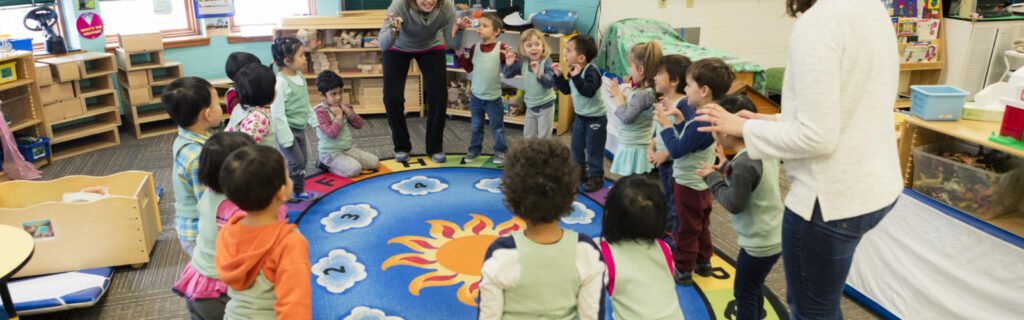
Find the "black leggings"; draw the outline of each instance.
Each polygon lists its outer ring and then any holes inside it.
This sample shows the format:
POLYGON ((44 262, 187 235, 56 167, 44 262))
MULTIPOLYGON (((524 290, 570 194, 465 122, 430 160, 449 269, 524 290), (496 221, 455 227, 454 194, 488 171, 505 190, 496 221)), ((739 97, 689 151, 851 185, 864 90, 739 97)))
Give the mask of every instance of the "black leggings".
POLYGON ((415 58, 423 75, 422 80, 427 117, 426 130, 426 150, 427 154, 443 152, 443 140, 448 94, 446 84, 447 80, 445 50, 437 50, 421 53, 407 53, 390 50, 386 50, 383 55, 384 86, 383 91, 387 118, 392 132, 392 136, 395 152, 410 152, 412 148, 405 117, 404 92, 411 60, 415 58))

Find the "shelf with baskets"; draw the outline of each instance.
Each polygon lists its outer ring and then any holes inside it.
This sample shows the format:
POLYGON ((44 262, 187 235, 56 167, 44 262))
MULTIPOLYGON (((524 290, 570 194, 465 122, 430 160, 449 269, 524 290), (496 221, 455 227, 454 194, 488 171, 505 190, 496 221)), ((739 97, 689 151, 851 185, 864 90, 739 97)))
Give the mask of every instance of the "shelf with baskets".
MULTIPOLYGON (((898 44, 897 47, 900 58, 898 93, 895 103, 895 108, 910 108, 911 85, 941 85, 946 62, 945 20, 940 18, 922 19, 923 16, 931 16, 931 10, 912 10, 920 15, 916 17, 893 17, 893 25, 896 30, 898 44)), ((938 8, 936 16, 942 17, 942 8, 938 8)))
MULTIPOLYGON (((0 101, 1 105, 0 109, 12 133, 16 137, 28 136, 32 137, 49 138, 50 134, 47 130, 46 120, 43 114, 42 103, 35 67, 35 62, 32 52, 26 51, 12 51, 5 53, 0 53, 0 101)), ((53 158, 43 145, 44 154, 38 154, 32 151, 26 159, 36 167, 52 164, 53 158)), ((0 181, 8 179, 0 169, 0 181)), ((0 139, 4 139, 1 135, 0 139)))
POLYGON ((119 144, 118 127, 121 123, 119 116, 119 105, 114 84, 114 76, 117 70, 114 55, 102 52, 84 52, 77 54, 59 56, 40 60, 36 67, 40 79, 41 91, 43 95, 43 111, 47 124, 47 129, 52 138, 51 143, 52 155, 54 159, 62 159, 119 144))
MULTIPOLYGON (((347 12, 343 17, 292 17, 282 19, 282 23, 274 31, 275 37, 290 36, 299 38, 307 47, 307 70, 302 72, 306 79, 311 104, 316 105, 322 102, 322 97, 316 88, 316 79, 319 73, 325 70, 332 70, 344 79, 346 89, 343 93, 343 100, 353 105, 359 114, 383 114, 387 112, 383 105, 383 91, 382 50, 376 46, 376 35, 384 20, 385 10, 360 10, 347 12)), ((424 101, 422 97, 422 78, 416 63, 411 63, 404 95, 406 103, 404 111, 422 114, 424 107, 424 101)))

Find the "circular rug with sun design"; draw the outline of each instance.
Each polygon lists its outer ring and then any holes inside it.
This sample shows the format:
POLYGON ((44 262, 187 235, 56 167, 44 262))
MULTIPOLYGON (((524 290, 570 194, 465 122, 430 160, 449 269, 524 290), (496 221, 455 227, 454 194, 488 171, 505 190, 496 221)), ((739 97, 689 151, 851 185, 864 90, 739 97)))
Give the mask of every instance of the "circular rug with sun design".
MULTIPOLYGON (((481 267, 486 249, 498 237, 525 228, 525 222, 515 217, 504 207, 500 190, 502 171, 485 155, 470 164, 460 164, 462 156, 451 155, 445 164, 435 164, 425 157, 415 157, 405 163, 384 159, 378 169, 355 178, 343 178, 327 173, 306 179, 306 190, 319 195, 319 201, 289 204, 289 218, 296 224, 309 243, 312 279, 313 314, 315 319, 474 319, 477 313, 476 303, 481 267)), ((734 311, 732 288, 733 263, 715 255, 712 261, 715 271, 712 277, 695 277, 696 286, 689 287, 677 286, 677 293, 686 319, 732 319, 734 311)), ((595 238, 599 237, 604 199, 611 184, 607 182, 604 188, 594 193, 582 193, 573 204, 573 213, 561 219, 561 226, 595 238)), ((765 304, 767 313, 764 319, 786 319, 786 314, 779 314, 779 300, 770 293, 765 304)), ((611 318, 611 305, 608 301, 606 318, 611 318)))

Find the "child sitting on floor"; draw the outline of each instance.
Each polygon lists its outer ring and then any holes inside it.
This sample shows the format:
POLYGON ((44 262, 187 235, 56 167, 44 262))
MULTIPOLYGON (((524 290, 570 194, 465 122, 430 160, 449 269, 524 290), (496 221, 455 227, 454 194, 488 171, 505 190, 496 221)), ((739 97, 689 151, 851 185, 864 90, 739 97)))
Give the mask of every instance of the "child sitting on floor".
POLYGON ((506 205, 514 215, 526 221, 526 229, 496 239, 487 250, 481 272, 480 288, 479 319, 521 318, 526 319, 596 319, 602 317, 604 265, 596 244, 590 237, 559 226, 560 218, 570 214, 576 194, 576 175, 569 149, 559 142, 549 138, 525 140, 510 151, 502 178, 506 205))
POLYGON ((324 98, 323 102, 314 108, 315 116, 315 122, 311 119, 311 125, 315 126, 319 140, 318 149, 320 162, 329 168, 330 172, 342 177, 353 177, 359 175, 362 170, 377 169, 379 161, 378 157, 374 155, 354 147, 351 129, 359 129, 363 127, 364 121, 355 111, 351 105, 342 103, 342 90, 344 86, 342 78, 332 71, 326 70, 318 75, 316 84, 320 93, 324 98))
MULTIPOLYGON (((703 168, 695 172, 705 180, 715 199, 729 212, 741 249, 737 257, 734 291, 737 320, 750 320, 761 319, 764 301, 763 286, 766 277, 782 254, 781 227, 784 208, 779 187, 779 159, 753 160, 747 153, 744 139, 740 136, 712 133, 720 147, 715 149, 720 159, 724 160, 723 147, 738 151, 732 160, 716 166, 702 163, 703 168)), ((752 113, 758 112, 748 97, 735 93, 722 99, 718 102, 727 112, 736 113, 745 110, 752 113)))

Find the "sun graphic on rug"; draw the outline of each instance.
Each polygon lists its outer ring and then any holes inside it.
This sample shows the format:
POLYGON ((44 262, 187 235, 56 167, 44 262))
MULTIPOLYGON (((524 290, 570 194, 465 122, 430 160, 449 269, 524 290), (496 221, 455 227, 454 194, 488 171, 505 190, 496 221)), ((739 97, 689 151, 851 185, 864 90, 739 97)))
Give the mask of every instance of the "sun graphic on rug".
POLYGON ((468 214, 474 218, 461 227, 452 222, 443 220, 431 220, 427 221, 431 226, 429 233, 432 238, 416 236, 402 236, 391 239, 388 243, 399 243, 419 252, 398 254, 387 259, 381 266, 383 271, 393 266, 404 265, 435 270, 419 276, 410 282, 409 289, 411 294, 418 296, 421 289, 436 286, 447 286, 462 283, 457 293, 458 300, 467 305, 476 306, 475 300, 479 293, 480 272, 487 248, 497 237, 525 228, 525 222, 519 218, 515 217, 495 227, 490 218, 476 214, 468 214))

